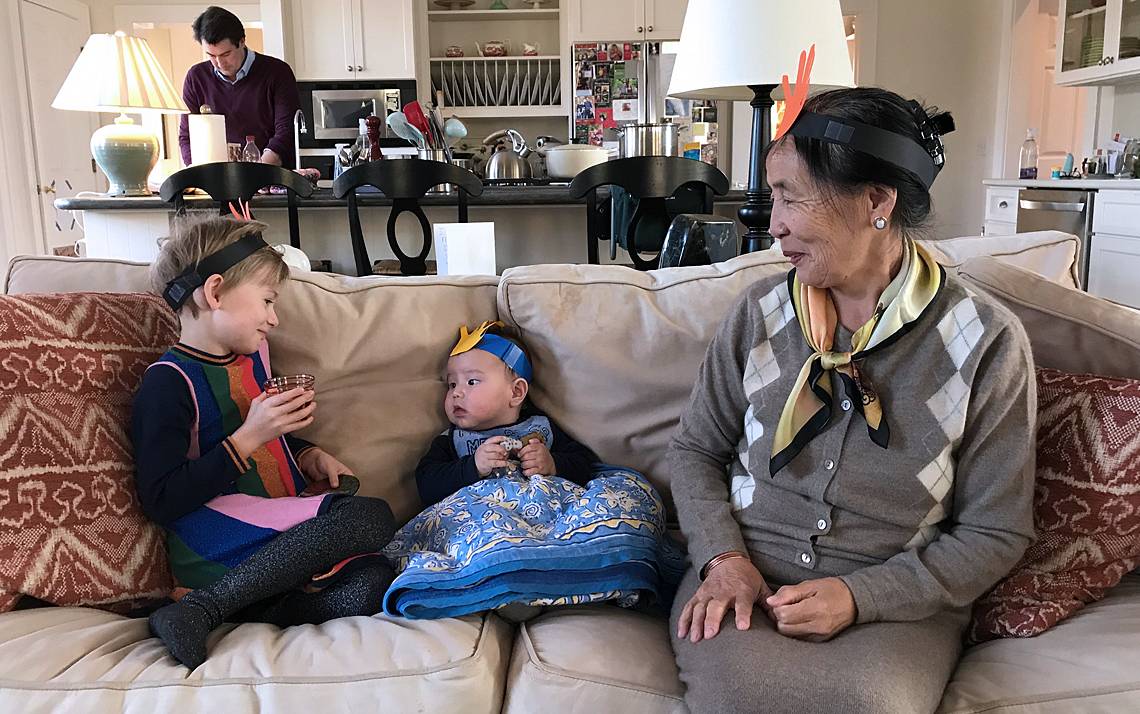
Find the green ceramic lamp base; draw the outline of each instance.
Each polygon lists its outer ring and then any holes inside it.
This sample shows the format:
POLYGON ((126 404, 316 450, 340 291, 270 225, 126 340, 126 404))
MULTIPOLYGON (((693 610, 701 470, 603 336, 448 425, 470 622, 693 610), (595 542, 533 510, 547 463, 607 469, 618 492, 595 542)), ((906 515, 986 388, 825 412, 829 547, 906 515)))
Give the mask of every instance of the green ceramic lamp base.
POLYGON ((122 113, 114 123, 101 127, 92 135, 90 147, 95 161, 107 176, 111 185, 107 196, 147 196, 152 194, 147 185, 147 178, 158 160, 159 148, 158 138, 153 132, 135 123, 122 113))

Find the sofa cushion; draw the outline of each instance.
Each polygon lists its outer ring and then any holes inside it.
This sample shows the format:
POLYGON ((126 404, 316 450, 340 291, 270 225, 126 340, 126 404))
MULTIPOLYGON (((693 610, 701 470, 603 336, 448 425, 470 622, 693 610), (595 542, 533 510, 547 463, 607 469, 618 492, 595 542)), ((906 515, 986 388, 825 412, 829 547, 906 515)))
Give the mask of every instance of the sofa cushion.
POLYGON ((197 712, 455 711, 457 701, 465 712, 500 712, 512 628, 493 614, 435 621, 392 620, 382 616, 343 618, 317 626, 307 625, 281 629, 267 624, 224 625, 210 637, 210 658, 192 672, 171 659, 159 640, 148 636, 146 619, 130 619, 81 607, 18 611, 0 615, 0 711, 147 712, 197 712))
POLYGON ((94 292, 146 292, 150 290, 149 273, 149 264, 117 259, 77 258, 53 256, 32 256, 22 255, 14 258, 10 261, 4 283, 4 294, 42 293, 87 291, 94 292))
POLYGON ((590 447, 605 461, 637 469, 668 497, 668 484, 663 482, 660 468, 669 439, 689 398, 698 366, 725 312, 747 286, 763 277, 786 272, 790 266, 777 250, 748 254, 710 266, 673 268, 642 273, 618 266, 541 265, 507 269, 503 274, 498 297, 499 317, 516 330, 530 353, 536 378, 530 388, 533 401, 578 440, 590 447))
POLYGON ((269 336, 273 370, 277 374, 304 372, 316 375, 317 416, 312 427, 298 433, 343 460, 361 481, 361 495, 385 497, 402 523, 421 509, 414 481, 414 468, 434 437, 448 425, 443 410, 445 365, 461 324, 472 325, 495 319, 497 278, 493 276, 404 278, 356 278, 317 273, 296 272, 276 303, 280 324, 269 336))
POLYGON ((1037 635, 1102 596, 1140 562, 1140 381, 1065 374, 1050 369, 1037 369, 1038 402, 1037 463, 1034 511, 1036 538, 1012 573, 976 603, 970 635, 975 642, 998 637, 1026 637, 1037 635))
POLYGON ((1005 264, 993 258, 970 259, 961 268, 960 275, 998 298, 1016 314, 1023 324, 1030 339, 1036 365, 1076 374, 1095 374, 1119 377, 1140 377, 1140 313, 1093 296, 1058 285, 1028 271, 1005 264))
POLYGON ((957 271, 971 258, 990 256, 1004 263, 1031 271, 1049 280, 1070 288, 1078 288, 1080 283, 1079 255, 1080 241, 1075 235, 1058 231, 1036 231, 1004 236, 970 236, 936 240, 920 241, 923 245, 932 250, 938 262, 957 271))
POLYGON ((1133 574, 1128 576, 1102 600, 1089 606, 1041 635, 1032 638, 995 640, 967 649, 945 691, 938 714, 1070 714, 1074 712, 1134 712, 1140 709, 1140 575, 1133 574))
POLYGON ((612 712, 657 714, 665 712, 687 712, 683 700, 684 688, 680 681, 669 640, 666 620, 612 606, 583 606, 553 609, 520 625, 510 665, 504 714, 526 714, 543 711, 573 713, 612 712))
POLYGON ((103 605, 132 599, 165 596, 171 586, 162 533, 143 516, 135 494, 132 451, 128 433, 131 403, 145 369, 176 337, 176 321, 161 299, 151 295, 73 293, 58 295, 0 296, 0 387, 5 395, 0 408, 0 612, 13 606, 17 592, 62 605, 103 605))

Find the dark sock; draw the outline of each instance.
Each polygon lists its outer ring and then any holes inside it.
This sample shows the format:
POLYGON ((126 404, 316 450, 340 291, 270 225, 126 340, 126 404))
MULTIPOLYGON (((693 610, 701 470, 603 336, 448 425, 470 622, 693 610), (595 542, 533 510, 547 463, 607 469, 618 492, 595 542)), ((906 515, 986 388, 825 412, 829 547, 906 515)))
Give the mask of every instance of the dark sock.
POLYGON ((387 503, 381 499, 361 497, 340 497, 331 502, 328 511, 285 531, 213 584, 193 591, 178 602, 157 611, 150 618, 150 631, 161 638, 175 658, 192 668, 202 664, 206 655, 206 641, 210 631, 247 606, 275 595, 297 589, 308 582, 313 574, 325 572, 346 558, 366 553, 377 553, 389 542, 395 531, 394 517, 387 503))

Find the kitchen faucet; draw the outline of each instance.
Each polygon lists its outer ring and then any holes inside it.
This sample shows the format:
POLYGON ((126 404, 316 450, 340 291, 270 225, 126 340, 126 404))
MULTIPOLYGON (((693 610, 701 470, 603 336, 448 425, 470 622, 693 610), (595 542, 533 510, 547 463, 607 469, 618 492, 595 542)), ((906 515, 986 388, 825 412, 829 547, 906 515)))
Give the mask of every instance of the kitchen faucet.
POLYGON ((294 144, 296 169, 301 169, 300 140, 300 134, 307 133, 307 127, 303 110, 299 109, 295 113, 293 118, 294 130, 294 144))

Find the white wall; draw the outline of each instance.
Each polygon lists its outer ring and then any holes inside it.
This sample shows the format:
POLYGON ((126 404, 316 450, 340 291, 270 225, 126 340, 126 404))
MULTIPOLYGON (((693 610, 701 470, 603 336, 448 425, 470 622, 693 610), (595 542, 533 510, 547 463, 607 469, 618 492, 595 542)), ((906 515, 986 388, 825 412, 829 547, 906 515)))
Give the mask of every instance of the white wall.
POLYGON ((1133 84, 1116 88, 1115 99, 1115 111, 1113 119, 1113 130, 1121 132, 1122 136, 1135 137, 1140 137, 1140 84, 1133 84))

